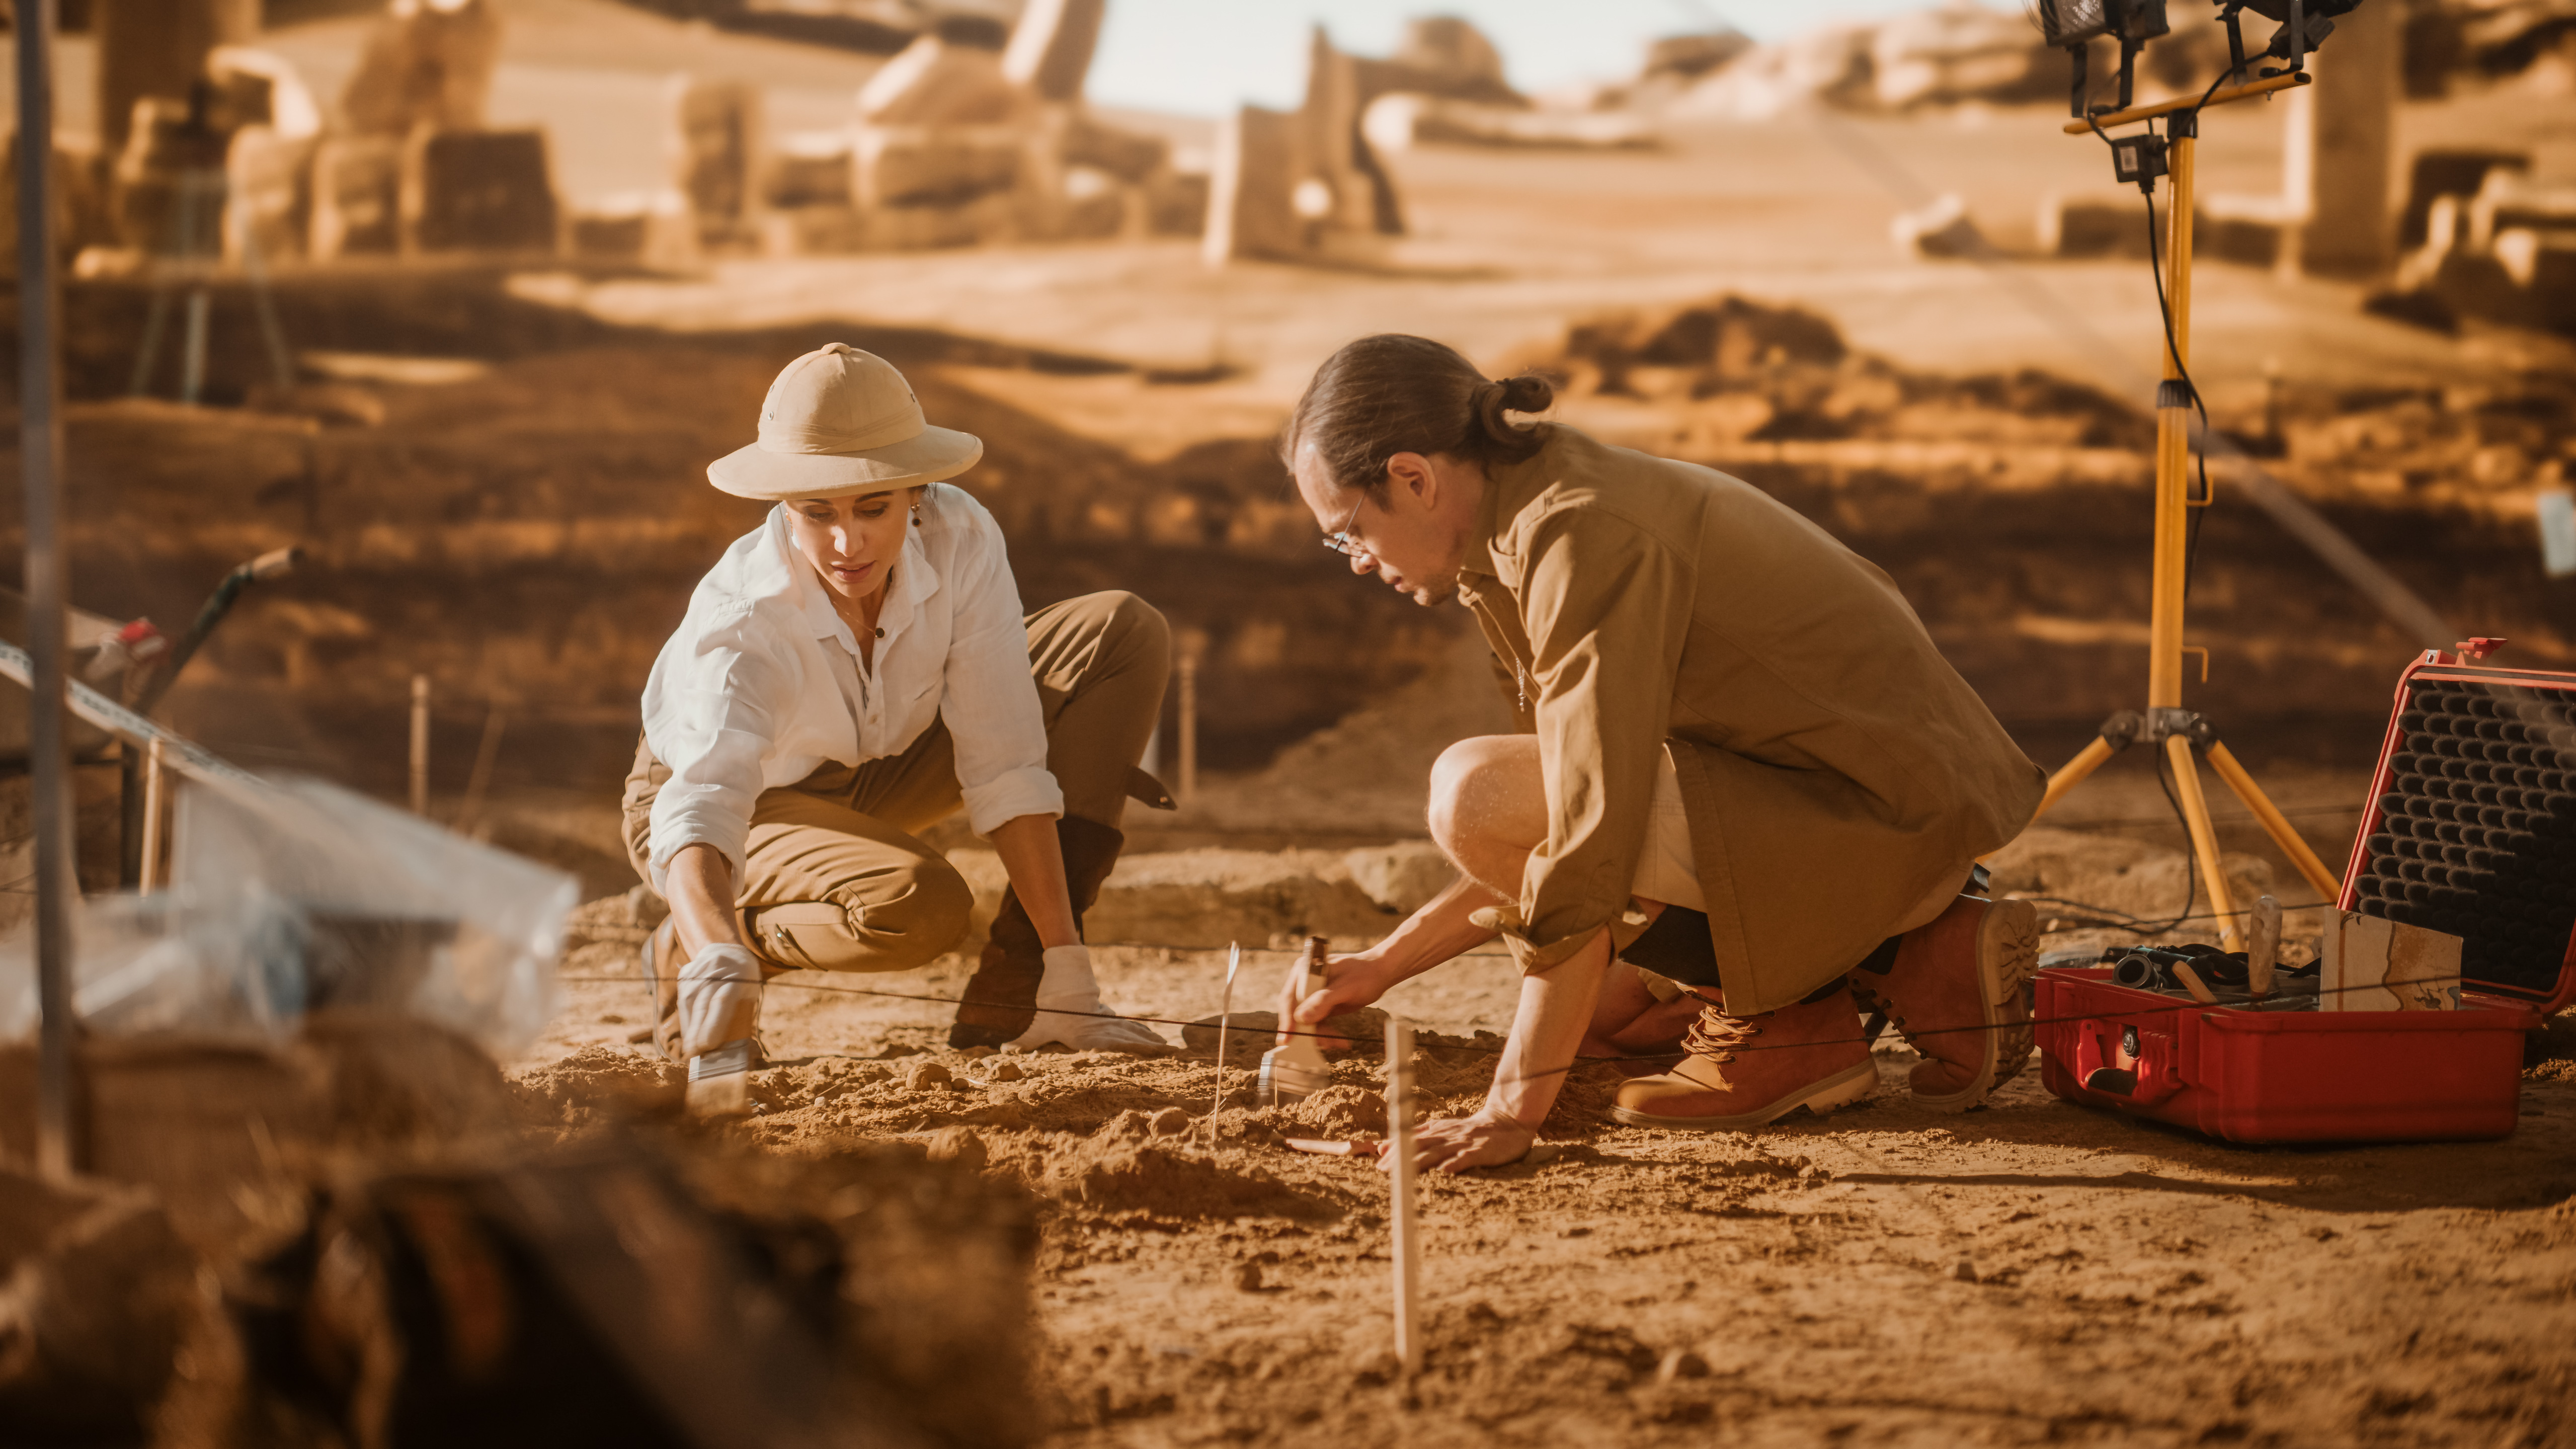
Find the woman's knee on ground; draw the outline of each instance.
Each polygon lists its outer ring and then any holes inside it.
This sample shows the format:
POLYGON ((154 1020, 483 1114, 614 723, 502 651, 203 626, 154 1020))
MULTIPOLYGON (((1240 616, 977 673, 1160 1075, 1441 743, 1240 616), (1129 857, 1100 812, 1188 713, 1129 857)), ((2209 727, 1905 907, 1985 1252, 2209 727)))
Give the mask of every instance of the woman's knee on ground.
POLYGON ((1527 736, 1482 736, 1460 740, 1446 749, 1435 763, 1430 778, 1428 825, 1435 842, 1456 861, 1464 853, 1499 844, 1529 849, 1544 832, 1544 791, 1538 774, 1536 740, 1527 736))
POLYGON ((887 972, 919 968, 955 947, 967 934, 973 893, 961 875, 944 860, 931 856, 899 869, 873 873, 864 890, 834 890, 823 900, 779 903, 745 909, 746 927, 763 955, 785 968, 854 972, 887 972))

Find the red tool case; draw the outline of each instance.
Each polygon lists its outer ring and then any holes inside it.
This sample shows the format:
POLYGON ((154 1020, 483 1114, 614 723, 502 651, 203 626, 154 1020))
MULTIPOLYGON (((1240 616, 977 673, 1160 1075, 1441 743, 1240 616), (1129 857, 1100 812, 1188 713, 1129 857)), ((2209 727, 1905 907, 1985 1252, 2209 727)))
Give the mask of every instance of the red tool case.
POLYGON ((2109 967, 2045 968, 2036 975, 2035 1008, 2044 1082, 2058 1097, 2179 1125, 2237 1142, 2472 1139, 2505 1136, 2516 1125, 2525 1034, 2576 998, 2576 674, 2497 669, 2429 650, 2403 672, 2363 826, 2344 879, 2340 907, 2462 936, 2463 1000, 2458 1011, 2292 1011, 2204 1005, 2113 984, 2109 967))

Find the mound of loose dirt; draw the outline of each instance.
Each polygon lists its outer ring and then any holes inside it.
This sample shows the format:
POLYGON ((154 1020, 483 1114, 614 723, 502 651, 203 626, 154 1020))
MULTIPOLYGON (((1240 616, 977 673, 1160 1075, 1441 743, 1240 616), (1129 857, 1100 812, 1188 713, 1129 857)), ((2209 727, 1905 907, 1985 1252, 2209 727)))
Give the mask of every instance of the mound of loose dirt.
POLYGON ((1331 1215, 1335 1206, 1292 1188, 1241 1149, 1212 1151, 1192 1139, 1160 1133, 1145 1114, 1129 1110, 1070 1146, 1047 1148, 1035 1179, 1039 1190, 1062 1202, 1096 1211, 1142 1211, 1165 1217, 1196 1218, 1246 1215, 1305 1217, 1331 1215))

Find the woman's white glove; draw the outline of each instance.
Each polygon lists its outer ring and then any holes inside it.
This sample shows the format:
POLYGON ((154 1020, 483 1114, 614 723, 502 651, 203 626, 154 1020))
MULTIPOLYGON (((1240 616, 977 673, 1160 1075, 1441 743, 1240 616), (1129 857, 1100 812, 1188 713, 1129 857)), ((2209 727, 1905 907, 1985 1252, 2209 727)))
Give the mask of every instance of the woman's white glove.
POLYGON ((1012 1043, 1024 1048, 1056 1042, 1074 1049, 1149 1054, 1169 1053, 1171 1046, 1148 1025, 1117 1017, 1102 1001, 1086 946, 1078 944, 1048 948, 1043 952, 1044 969, 1036 1000, 1038 1011, 1031 1028, 1012 1043))
POLYGON ((684 1056, 696 1057, 727 1044, 752 1037, 757 1028, 763 973, 757 960, 744 946, 714 942, 697 953, 681 970, 678 977, 678 1009, 684 1056))

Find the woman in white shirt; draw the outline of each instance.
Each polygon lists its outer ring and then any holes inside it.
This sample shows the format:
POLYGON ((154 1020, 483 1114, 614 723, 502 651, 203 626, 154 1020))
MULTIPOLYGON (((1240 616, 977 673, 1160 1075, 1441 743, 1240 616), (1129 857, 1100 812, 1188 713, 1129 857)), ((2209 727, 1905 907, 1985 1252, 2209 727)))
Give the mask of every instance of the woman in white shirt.
POLYGON ((645 948, 657 995, 656 1043, 700 1078, 751 1064, 760 981, 783 970, 892 971, 920 967, 955 946, 967 929, 971 892, 952 866, 913 833, 962 808, 998 853, 1011 885, 949 1037, 952 1047, 1058 1042, 1084 1049, 1162 1051, 1161 1037, 1103 1006, 1079 925, 1123 845, 1119 819, 1129 794, 1170 809, 1158 784, 1135 767, 1159 712, 1168 665, 1168 628, 1153 607, 1126 593, 1091 594, 1024 617, 1001 534, 988 511, 944 480, 973 466, 983 447, 973 436, 929 426, 901 374, 875 356, 835 343, 792 361, 767 393, 757 441, 710 465, 709 480, 728 493, 778 502, 761 527, 733 543, 696 589, 685 618, 657 659, 643 697, 644 731, 625 798, 626 842, 639 870, 673 908, 645 948))

